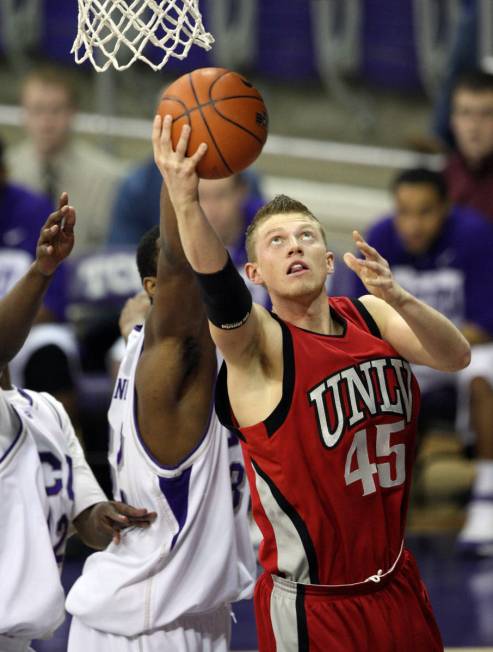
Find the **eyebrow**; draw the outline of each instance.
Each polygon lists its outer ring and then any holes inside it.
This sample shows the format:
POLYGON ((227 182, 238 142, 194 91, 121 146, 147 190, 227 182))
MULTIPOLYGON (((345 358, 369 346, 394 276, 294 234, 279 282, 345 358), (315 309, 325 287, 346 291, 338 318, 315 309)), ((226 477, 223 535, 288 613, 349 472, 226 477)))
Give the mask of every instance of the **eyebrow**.
MULTIPOLYGON (((282 225, 278 225, 280 226, 267 230, 269 231, 265 232, 264 237, 266 237, 271 234, 279 231, 284 229, 286 228, 282 225)), ((306 229, 307 227, 314 228, 315 224, 311 221, 306 221, 299 226, 298 230, 302 229, 306 229)))

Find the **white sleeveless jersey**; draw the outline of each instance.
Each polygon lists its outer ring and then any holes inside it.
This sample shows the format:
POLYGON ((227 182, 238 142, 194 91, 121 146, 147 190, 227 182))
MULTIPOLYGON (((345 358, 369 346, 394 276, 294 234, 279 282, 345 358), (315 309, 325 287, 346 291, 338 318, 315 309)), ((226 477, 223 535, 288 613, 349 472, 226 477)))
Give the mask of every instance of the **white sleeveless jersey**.
POLYGON ((1 580, 0 601, 0 635, 26 639, 48 636, 64 620, 64 594, 47 526, 49 507, 44 485, 44 479, 37 448, 29 427, 15 416, 15 429, 12 429, 9 415, 13 413, 4 392, 0 390, 0 402, 2 406, 0 422, 0 576, 1 580))
POLYGON ((24 638, 39 638, 52 632, 64 620, 64 594, 59 575, 70 525, 75 517, 89 506, 106 499, 86 461, 67 414, 61 404, 48 394, 15 389, 0 392, 0 398, 3 408, 16 412, 18 427, 9 444, 6 433, 9 429, 4 410, 1 414, 0 463, 0 574, 2 586, 0 593, 0 634, 24 638))
POLYGON ((48 500, 48 512, 47 519, 53 550, 57 562, 61 568, 71 522, 86 508, 98 502, 106 501, 106 497, 93 475, 88 465, 67 413, 61 404, 49 394, 20 389, 16 389, 4 392, 10 405, 14 408, 35 441, 41 463, 46 495, 48 500))
POLYGON ((157 512, 157 518, 150 528, 124 530, 121 544, 111 543, 105 551, 95 553, 87 560, 82 574, 68 594, 66 608, 86 625, 104 632, 131 637, 166 626, 184 614, 202 613, 216 609, 220 605, 248 597, 252 592, 256 566, 248 530, 247 513, 249 500, 241 450, 237 441, 220 424, 213 409, 205 434, 196 447, 177 467, 164 467, 155 460, 141 438, 136 420, 135 373, 143 345, 144 329, 138 326, 131 334, 119 371, 109 412, 111 439, 109 457, 113 475, 115 499, 157 512))

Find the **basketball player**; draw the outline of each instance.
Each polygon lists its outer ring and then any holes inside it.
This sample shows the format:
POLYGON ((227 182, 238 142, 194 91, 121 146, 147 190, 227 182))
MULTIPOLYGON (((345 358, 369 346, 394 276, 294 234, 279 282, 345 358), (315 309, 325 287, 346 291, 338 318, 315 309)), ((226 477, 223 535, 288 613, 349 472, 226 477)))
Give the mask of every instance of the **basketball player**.
POLYGON ((216 351, 210 337, 207 320, 194 275, 183 254, 173 209, 162 187, 160 226, 150 230, 142 239, 137 252, 137 262, 143 285, 151 304, 144 323, 131 331, 116 380, 109 416, 111 435, 109 458, 113 473, 115 496, 124 501, 148 501, 159 516, 149 531, 125 531, 121 546, 112 546, 91 556, 69 594, 66 605, 73 618, 69 638, 68 652, 107 651, 112 652, 153 651, 224 652, 229 649, 230 627, 230 602, 252 595, 255 561, 248 531, 244 468, 238 439, 221 426, 213 408, 213 394, 217 371, 216 351))
POLYGON ((72 523, 87 544, 97 548, 107 546, 113 535, 119 540, 119 529, 128 525, 149 525, 155 515, 120 504, 108 502, 87 464, 68 417, 61 404, 48 394, 21 390, 11 387, 6 363, 22 345, 57 266, 70 252, 73 243, 74 211, 68 204, 68 198, 65 193, 61 198, 59 210, 50 216, 41 233, 37 248, 36 259, 27 273, 0 302, 0 321, 3 325, 0 340, 1 379, 0 400, 0 516, 0 576, 3 582, 0 597, 0 651, 27 650, 32 638, 48 637, 64 618, 63 602, 64 598, 59 573, 69 529, 72 523))
POLYGON ((256 585, 255 602, 260 652, 307 650, 327 651, 432 652, 443 650, 439 632, 414 560, 403 544, 420 393, 409 363, 425 364, 450 372, 468 365, 471 350, 462 335, 445 317, 401 289, 393 279, 386 261, 354 231, 354 239, 365 260, 346 254, 345 262, 361 277, 370 293, 355 302, 343 297, 326 298, 325 279, 333 268, 333 255, 327 251, 322 226, 304 205, 280 195, 258 212, 247 235, 247 275, 253 282, 266 285, 273 303, 273 313, 255 304, 202 210, 198 199, 196 166, 207 148, 203 143, 191 157, 185 157, 190 129, 184 126, 175 151, 170 142, 170 115, 163 122, 157 117, 154 128, 160 136, 157 160, 165 175, 183 246, 204 296, 212 337, 226 359, 218 380, 217 408, 223 423, 234 425, 242 442, 256 520, 264 537, 258 553, 265 572, 256 585))

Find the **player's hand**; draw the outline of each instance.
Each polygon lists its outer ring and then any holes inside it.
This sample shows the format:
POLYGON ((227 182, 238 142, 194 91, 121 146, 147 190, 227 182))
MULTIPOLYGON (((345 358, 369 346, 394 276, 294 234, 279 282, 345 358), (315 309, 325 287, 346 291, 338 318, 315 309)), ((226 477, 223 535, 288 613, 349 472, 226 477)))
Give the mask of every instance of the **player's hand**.
POLYGON ((121 540, 121 530, 126 528, 133 527, 148 528, 155 520, 158 515, 154 512, 149 512, 144 508, 136 508, 121 502, 113 501, 106 501, 94 505, 91 515, 94 525, 99 532, 118 544, 121 540))
POLYGON ((144 322, 150 307, 150 299, 145 291, 142 291, 127 300, 121 312, 119 320, 119 326, 122 337, 126 340, 132 330, 136 325, 144 322))
POLYGON ((50 214, 40 233, 37 245, 36 254, 36 259, 34 264, 35 270, 45 276, 51 276, 56 270, 59 264, 69 255, 73 248, 74 244, 74 229, 76 217, 74 208, 68 205, 68 194, 64 192, 60 197, 58 210, 50 214))
POLYGON ((364 258, 357 258, 351 253, 345 253, 343 257, 345 263, 352 271, 356 273, 369 292, 379 298, 394 306, 399 305, 404 299, 407 293, 394 279, 387 260, 380 255, 377 250, 366 242, 358 231, 353 231, 353 238, 358 249, 363 254, 364 258))
POLYGON ((166 183, 171 200, 176 209, 187 206, 191 203, 198 201, 198 188, 199 178, 197 174, 196 167, 205 154, 208 146, 203 142, 191 156, 186 155, 191 129, 189 125, 184 125, 175 149, 173 149, 171 136, 172 116, 167 115, 163 118, 156 114, 153 125, 152 141, 155 161, 166 183))

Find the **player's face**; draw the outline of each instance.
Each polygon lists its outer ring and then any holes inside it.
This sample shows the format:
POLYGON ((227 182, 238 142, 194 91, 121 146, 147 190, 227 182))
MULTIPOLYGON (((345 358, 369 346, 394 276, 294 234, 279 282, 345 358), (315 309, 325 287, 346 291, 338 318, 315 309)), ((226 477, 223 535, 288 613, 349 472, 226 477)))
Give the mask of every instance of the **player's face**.
POLYGON ((409 253, 419 255, 426 252, 440 233, 448 212, 448 203, 440 197, 433 185, 429 184, 402 184, 396 189, 395 196, 396 213, 395 225, 402 242, 409 253))
POLYGON ((207 218, 226 246, 234 245, 243 229, 242 207, 245 193, 243 184, 238 182, 234 176, 223 179, 213 180, 201 179, 199 185, 199 193, 200 203, 207 218))
POLYGON ((453 100, 452 125, 459 150, 470 164, 475 165, 479 163, 486 157, 493 154, 493 91, 476 92, 459 89, 455 94, 453 100))
POLYGON ((259 226, 255 240, 256 262, 247 264, 246 270, 250 279, 256 283, 263 283, 267 288, 273 301, 276 297, 295 298, 305 298, 310 295, 317 296, 324 288, 327 275, 333 271, 333 255, 327 251, 319 224, 301 213, 273 215, 259 226))
POLYGON ((71 126, 74 114, 67 93, 63 87, 52 84, 46 84, 36 80, 32 80, 26 84, 23 92, 22 101, 25 113, 25 127, 39 153, 43 156, 48 156, 57 152, 66 142, 71 126))

